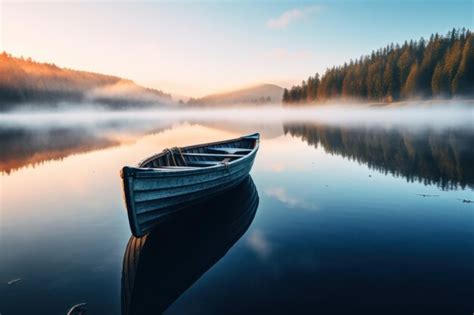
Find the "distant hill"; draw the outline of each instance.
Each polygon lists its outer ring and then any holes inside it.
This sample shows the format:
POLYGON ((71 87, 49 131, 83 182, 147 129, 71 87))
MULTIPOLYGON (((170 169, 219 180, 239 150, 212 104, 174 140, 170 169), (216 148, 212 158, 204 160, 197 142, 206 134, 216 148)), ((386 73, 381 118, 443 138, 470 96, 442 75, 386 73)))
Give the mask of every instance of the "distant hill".
POLYGON ((260 104, 281 103, 283 92, 283 88, 279 86, 271 84, 263 84, 255 86, 228 92, 208 95, 198 99, 191 98, 187 103, 189 105, 227 105, 250 104, 260 104))
POLYGON ((32 104, 39 109, 53 106, 59 103, 78 103, 85 102, 101 103, 107 107, 116 109, 140 106, 149 106, 171 102, 171 96, 161 91, 140 86, 129 80, 113 76, 61 68, 53 64, 36 62, 30 59, 16 58, 4 52, 0 56, 0 112, 17 108, 24 104, 32 104))

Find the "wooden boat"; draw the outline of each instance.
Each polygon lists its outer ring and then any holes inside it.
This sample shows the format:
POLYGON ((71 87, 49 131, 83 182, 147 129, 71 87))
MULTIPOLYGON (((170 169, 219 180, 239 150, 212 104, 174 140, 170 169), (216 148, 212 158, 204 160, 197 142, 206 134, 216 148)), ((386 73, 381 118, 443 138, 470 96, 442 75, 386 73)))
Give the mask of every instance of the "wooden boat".
POLYGON ((139 238, 131 235, 125 251, 123 261, 121 288, 122 315, 161 314, 205 273, 216 264, 243 235, 247 231, 255 216, 259 201, 258 193, 251 177, 247 176, 240 184, 213 198, 170 216, 168 220, 161 222, 146 236, 139 238))
POLYGON ((139 163, 138 167, 123 167, 121 174, 123 181, 125 200, 132 234, 138 237, 145 235, 154 225, 169 214, 222 192, 241 182, 250 173, 259 145, 259 133, 230 140, 177 148, 165 149, 160 153, 150 157, 139 163))

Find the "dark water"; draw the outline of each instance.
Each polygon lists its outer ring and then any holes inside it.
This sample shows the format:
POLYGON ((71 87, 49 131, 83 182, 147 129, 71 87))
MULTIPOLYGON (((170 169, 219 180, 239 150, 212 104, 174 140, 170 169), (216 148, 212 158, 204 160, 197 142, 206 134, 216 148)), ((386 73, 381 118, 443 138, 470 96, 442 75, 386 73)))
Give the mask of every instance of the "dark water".
POLYGON ((85 302, 90 314, 310 314, 470 314, 474 311, 474 152, 474 131, 471 124, 399 125, 280 121, 255 120, 250 123, 230 119, 209 121, 156 119, 129 117, 117 119, 78 119, 42 122, 38 119, 2 119, 0 127, 1 214, 0 219, 0 314, 65 314, 72 305, 85 302), (261 132, 263 139, 251 176, 235 189, 166 222, 145 238, 131 238, 121 194, 119 169, 165 148, 234 137, 256 131, 261 132))

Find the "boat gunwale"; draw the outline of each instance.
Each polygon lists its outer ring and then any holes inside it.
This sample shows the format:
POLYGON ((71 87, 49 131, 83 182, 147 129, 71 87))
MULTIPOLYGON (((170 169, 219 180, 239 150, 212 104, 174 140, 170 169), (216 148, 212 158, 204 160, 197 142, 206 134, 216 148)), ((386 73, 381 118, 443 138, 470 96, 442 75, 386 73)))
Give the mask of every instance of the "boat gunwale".
POLYGON ((178 177, 195 175, 218 172, 232 167, 233 168, 238 166, 249 162, 249 160, 254 159, 257 151, 253 151, 244 157, 240 158, 226 164, 220 163, 213 166, 203 167, 198 168, 194 169, 172 170, 169 171, 165 169, 155 168, 143 168, 125 167, 124 171, 128 176, 132 176, 138 179, 154 178, 163 177, 178 177))
POLYGON ((181 176, 184 174, 194 174, 205 173, 238 164, 255 155, 259 148, 260 136, 259 132, 233 139, 227 140, 187 146, 180 148, 182 150, 191 149, 234 142, 244 140, 253 136, 258 136, 255 140, 255 147, 249 152, 243 156, 227 163, 218 163, 215 165, 203 167, 198 167, 194 169, 167 169, 156 167, 141 167, 142 165, 168 153, 164 150, 157 154, 151 156, 139 162, 137 167, 126 166, 123 168, 122 177, 135 176, 141 178, 161 176, 163 175, 168 176, 181 176))

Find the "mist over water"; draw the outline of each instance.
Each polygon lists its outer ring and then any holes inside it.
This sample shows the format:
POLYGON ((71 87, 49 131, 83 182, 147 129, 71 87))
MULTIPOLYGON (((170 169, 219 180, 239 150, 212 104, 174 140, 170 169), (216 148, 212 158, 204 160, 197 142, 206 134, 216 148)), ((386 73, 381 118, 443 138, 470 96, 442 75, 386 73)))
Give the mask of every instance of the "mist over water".
MULTIPOLYGON (((34 112, 14 112, 0 115, 0 142, 2 146, 0 172, 10 172, 15 169, 80 153, 114 147, 139 141, 142 137, 166 131, 187 124, 230 131, 240 135, 259 132, 265 140, 286 135, 296 137, 316 148, 322 146, 326 152, 339 155, 365 163, 376 169, 390 172, 395 175, 418 180, 438 183, 444 188, 474 186, 474 172, 469 170, 474 154, 471 144, 474 140, 474 130, 473 105, 467 102, 451 103, 446 104, 406 103, 402 106, 371 107, 367 106, 344 106, 336 104, 318 107, 246 106, 237 107, 189 108, 164 109, 151 111, 112 111, 100 109, 80 111, 34 112)), ((157 147, 152 154, 164 148, 157 147)))
POLYGON ((463 314, 471 311, 474 273, 472 262, 473 234, 474 149, 473 108, 470 104, 419 104, 393 107, 341 106, 288 108, 279 106, 155 110, 151 111, 112 111, 92 109, 86 111, 16 112, 0 114, 0 178, 1 182, 0 261, 0 298, 0 313, 5 314, 62 314, 73 305, 86 302, 91 314, 129 314, 133 294, 145 300, 140 305, 165 305, 165 314, 196 314, 196 304, 202 313, 242 313, 263 311, 274 314, 289 314, 295 301, 310 314, 336 312, 346 314, 363 305, 383 313, 389 304, 395 313, 463 314), (119 169, 167 148, 232 138, 260 131, 261 143, 248 185, 220 200, 196 209, 195 217, 161 226, 148 240, 131 237, 123 202, 119 169), (134 266, 126 265, 137 254, 143 262, 134 266), (139 278, 132 288, 120 280, 139 278), (166 283, 181 284, 168 291, 166 283), (23 279, 12 285, 6 284, 13 279, 23 279), (237 200, 231 208, 228 200, 237 200))
POLYGON ((452 102, 429 104, 421 102, 408 103, 398 106, 341 105, 335 104, 324 106, 298 106, 287 107, 279 105, 218 107, 189 108, 181 107, 152 110, 142 110, 112 111, 99 107, 89 106, 85 110, 67 109, 52 111, 29 111, 25 110, 0 114, 0 123, 4 126, 10 126, 16 124, 36 127, 63 124, 83 124, 92 125, 109 121, 118 121, 132 124, 136 122, 151 121, 224 121, 272 123, 285 121, 290 122, 315 122, 339 125, 369 125, 386 127, 399 126, 417 128, 424 127, 437 128, 460 127, 471 128, 474 121, 474 102, 460 102, 456 103, 452 102))

